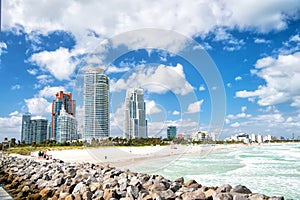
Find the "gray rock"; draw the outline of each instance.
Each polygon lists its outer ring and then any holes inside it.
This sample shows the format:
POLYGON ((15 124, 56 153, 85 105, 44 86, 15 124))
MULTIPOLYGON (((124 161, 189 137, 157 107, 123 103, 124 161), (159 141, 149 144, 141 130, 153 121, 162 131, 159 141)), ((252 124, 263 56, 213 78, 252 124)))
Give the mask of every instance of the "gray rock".
POLYGON ((198 190, 197 191, 191 192, 187 192, 182 194, 181 196, 183 200, 195 200, 193 199, 205 200, 206 198, 205 194, 202 191, 198 190))
POLYGON ((165 199, 174 199, 176 196, 174 192, 170 189, 169 189, 165 191, 162 191, 161 193, 161 197, 163 197, 165 199))
POLYGON ((219 193, 215 196, 213 196, 213 200, 233 200, 233 198, 232 194, 228 193, 219 193))
POLYGON ((69 193, 65 192, 60 192, 59 197, 59 198, 64 199, 69 195, 71 195, 69 193))
POLYGON ((28 192, 30 188, 28 187, 30 186, 25 186, 22 188, 22 192, 28 192))
POLYGON ((282 197, 270 197, 269 200, 284 200, 284 197, 280 196, 282 197))
POLYGON ((181 186, 177 183, 172 183, 172 184, 169 189, 170 189, 174 192, 178 191, 179 190, 181 186))
POLYGON ((150 194, 148 190, 143 189, 139 191, 138 199, 143 199, 145 197, 150 194))
POLYGON ((93 194, 93 193, 89 191, 85 191, 82 196, 82 199, 85 200, 92 200, 93 194))
POLYGON ((129 185, 135 186, 139 184, 140 182, 140 180, 136 177, 132 177, 130 181, 129 185))
POLYGON ((74 188, 72 192, 72 194, 79 193, 82 189, 83 191, 84 186, 85 188, 86 186, 83 182, 79 182, 74 188))
POLYGON ((104 194, 104 191, 97 191, 93 194, 92 199, 100 198, 98 199, 103 198, 104 194))
POLYGON ((100 187, 100 183, 96 182, 93 182, 89 184, 90 191, 93 192, 97 191, 100 187))
POLYGON ((233 194, 233 192, 245 194, 251 194, 252 193, 247 187, 240 185, 235 186, 234 188, 232 188, 230 192, 232 192, 233 194))
POLYGON ((178 178, 173 182, 175 182, 181 184, 185 183, 184 182, 184 178, 182 177, 178 178))
POLYGON ((229 192, 230 192, 232 188, 232 186, 228 184, 225 184, 217 188, 216 192, 218 193, 222 192, 220 193, 229 192))
POLYGON ((233 200, 248 200, 249 198, 248 199, 249 195, 248 194, 234 193, 232 193, 233 197, 233 200))
POLYGON ((167 189, 166 188, 164 184, 160 182, 156 181, 154 183, 150 188, 151 191, 155 192, 159 191, 163 191, 167 189))
POLYGON ((269 197, 265 195, 261 194, 251 194, 253 195, 250 194, 248 198, 250 200, 262 200, 269 199, 269 197))
POLYGON ((64 185, 65 179, 61 177, 55 180, 53 185, 54 187, 59 186, 61 186, 63 183, 64 185))
POLYGON ((131 185, 127 187, 127 192, 126 197, 131 197, 129 198, 137 199, 139 195, 139 191, 138 187, 134 186, 131 186, 131 185))

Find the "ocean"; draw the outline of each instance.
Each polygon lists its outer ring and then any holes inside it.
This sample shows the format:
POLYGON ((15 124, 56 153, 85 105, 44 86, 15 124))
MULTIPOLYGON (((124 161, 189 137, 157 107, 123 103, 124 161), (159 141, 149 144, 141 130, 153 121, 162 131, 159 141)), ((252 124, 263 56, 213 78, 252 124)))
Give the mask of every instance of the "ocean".
POLYGON ((252 192, 264 194, 270 196, 283 196, 287 199, 296 199, 300 200, 300 143, 285 143, 283 144, 252 145, 242 148, 229 148, 218 151, 211 151, 210 153, 195 155, 184 155, 174 158, 169 157, 161 159, 145 161, 141 164, 131 168, 136 171, 146 173, 159 174, 171 180, 174 180, 179 177, 183 177, 187 180, 192 179, 205 186, 219 186, 223 184, 229 184, 233 186, 240 184, 249 188, 252 192))

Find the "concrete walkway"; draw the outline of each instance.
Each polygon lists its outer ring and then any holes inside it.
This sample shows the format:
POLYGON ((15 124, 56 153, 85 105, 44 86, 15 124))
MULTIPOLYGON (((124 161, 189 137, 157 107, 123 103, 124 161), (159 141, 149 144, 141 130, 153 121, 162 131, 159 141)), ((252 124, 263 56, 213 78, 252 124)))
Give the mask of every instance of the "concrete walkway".
POLYGON ((1 186, 0 188, 0 199, 3 200, 13 200, 13 199, 1 186))

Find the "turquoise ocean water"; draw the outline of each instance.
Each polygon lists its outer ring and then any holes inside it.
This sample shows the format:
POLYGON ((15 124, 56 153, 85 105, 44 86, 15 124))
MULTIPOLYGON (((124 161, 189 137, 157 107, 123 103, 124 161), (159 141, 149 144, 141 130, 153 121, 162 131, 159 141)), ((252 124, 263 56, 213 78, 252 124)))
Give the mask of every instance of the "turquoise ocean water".
POLYGON ((242 148, 231 148, 203 155, 187 155, 174 159, 166 158, 146 161, 139 165, 136 165, 133 169, 140 172, 159 174, 171 180, 183 176, 185 180, 194 179, 199 183, 206 186, 218 186, 227 183, 233 186, 239 184, 247 186, 253 192, 265 194, 269 196, 283 196, 287 199, 300 199, 300 143, 273 144, 252 146, 242 148))

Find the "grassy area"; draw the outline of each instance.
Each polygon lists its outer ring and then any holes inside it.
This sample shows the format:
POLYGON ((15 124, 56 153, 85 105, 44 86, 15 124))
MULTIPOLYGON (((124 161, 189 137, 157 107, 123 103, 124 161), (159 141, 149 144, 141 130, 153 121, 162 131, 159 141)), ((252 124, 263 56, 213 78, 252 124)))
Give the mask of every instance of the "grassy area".
POLYGON ((28 147, 16 147, 10 148, 10 149, 9 153, 13 153, 23 155, 30 155, 32 151, 33 152, 39 151, 52 150, 63 150, 78 149, 82 149, 85 147, 81 146, 62 146, 46 147, 32 147, 26 146, 28 147))

